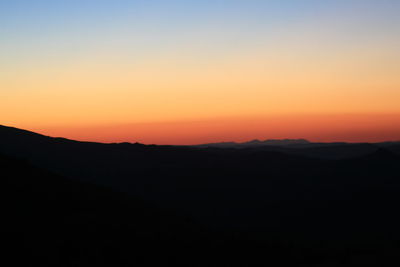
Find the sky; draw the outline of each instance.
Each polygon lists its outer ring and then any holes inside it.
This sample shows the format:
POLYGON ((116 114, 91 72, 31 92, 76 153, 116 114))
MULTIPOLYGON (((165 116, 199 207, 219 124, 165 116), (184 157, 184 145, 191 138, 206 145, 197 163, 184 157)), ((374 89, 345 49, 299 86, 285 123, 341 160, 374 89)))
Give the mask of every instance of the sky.
POLYGON ((0 0, 0 124, 36 131, 49 135, 89 141, 112 142, 140 142, 150 144, 193 144, 223 141, 243 141, 252 139, 305 138, 315 141, 375 142, 400 139, 400 1, 394 0, 125 0, 0 0))

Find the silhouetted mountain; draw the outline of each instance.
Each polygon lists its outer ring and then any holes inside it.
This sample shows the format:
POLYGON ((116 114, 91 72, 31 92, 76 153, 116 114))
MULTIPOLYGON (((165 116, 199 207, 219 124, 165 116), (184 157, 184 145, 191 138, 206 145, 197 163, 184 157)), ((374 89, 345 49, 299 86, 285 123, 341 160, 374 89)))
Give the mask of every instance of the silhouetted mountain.
POLYGON ((400 154, 400 142, 365 143, 347 143, 343 142, 325 143, 313 143, 303 139, 266 140, 262 141, 256 139, 248 142, 240 143, 231 142, 213 143, 193 146, 193 147, 204 148, 225 148, 248 149, 254 149, 258 151, 264 150, 265 151, 275 151, 282 152, 286 154, 290 154, 310 157, 314 158, 333 159, 341 159, 358 157, 375 152, 381 147, 393 151, 398 154, 400 154))
POLYGON ((15 265, 26 266, 128 266, 151 266, 169 264, 190 264, 193 257, 201 259, 196 251, 186 249, 190 247, 210 246, 211 251, 214 243, 210 242, 212 236, 199 226, 193 223, 189 219, 155 207, 125 194, 117 193, 105 187, 71 181, 48 172, 33 167, 23 161, 0 156, 0 167, 3 187, 1 187, 2 213, 1 231, 4 256, 8 257, 15 265))
MULTIPOLYGON (((0 153, 19 158, 19 163, 4 163, 2 168, 16 165, 8 175, 11 184, 17 180, 29 185, 22 191, 13 185, 6 196, 8 200, 18 193, 22 204, 14 205, 12 201, 3 201, 3 205, 9 206, 30 221, 33 217, 56 224, 56 235, 70 234, 65 228, 72 210, 77 210, 80 216, 89 216, 93 206, 98 217, 89 223, 79 224, 77 232, 85 236, 89 231, 87 225, 104 217, 114 218, 113 223, 107 224, 107 247, 100 242, 98 249, 108 248, 112 251, 124 251, 120 254, 109 253, 110 259, 121 265, 131 265, 134 261, 125 259, 129 252, 137 249, 129 245, 127 239, 138 234, 138 243, 152 243, 137 252, 155 259, 166 258, 172 264, 195 266, 217 265, 240 266, 264 265, 280 263, 303 264, 382 263, 396 260, 400 247, 400 218, 396 211, 400 201, 400 158, 396 151, 398 144, 307 144, 303 147, 283 146, 266 146, 245 148, 150 146, 138 144, 101 144, 48 137, 12 128, 0 127, 0 153), (129 227, 136 224, 146 233, 159 233, 160 226, 173 239, 181 242, 165 241, 134 231, 129 227), (183 260, 172 252, 181 249, 182 244, 189 244, 183 260), (41 202, 33 208, 21 208, 31 200, 41 202), (36 167, 20 167, 21 161, 36 167), (43 192, 52 196, 42 201, 43 192), (125 225, 114 233, 113 226, 125 225), (32 168, 45 170, 36 175, 32 168), (25 174, 12 174, 28 168, 25 174), (55 210, 59 219, 54 220, 52 216, 55 210), (71 195, 77 197, 77 202, 71 201, 71 195), (84 185, 86 189, 82 192, 77 189, 84 185), (46 201, 56 204, 43 205, 46 201), (41 211, 36 208, 46 207, 41 211)), ((36 233, 35 227, 25 229, 17 226, 15 233, 26 237, 36 233)), ((84 252, 76 261, 88 260, 92 265, 97 256, 84 252)), ((60 245, 51 250, 52 261, 66 256, 58 251, 60 245)), ((48 242, 64 242, 63 236, 59 241, 52 239, 48 242)), ((99 235, 99 231, 93 231, 94 239, 99 235)), ((30 242, 24 249, 29 249, 34 245, 30 242)), ((63 251, 74 250, 73 245, 63 251)), ((13 218, 16 214, 7 216, 13 218)))
POLYGON ((280 146, 299 145, 310 144, 310 142, 304 139, 284 139, 280 140, 276 139, 271 139, 262 141, 257 139, 242 143, 232 142, 211 143, 207 144, 197 145, 197 147, 219 147, 244 148, 258 146, 280 146))
POLYGON ((300 145, 309 144, 310 142, 304 139, 284 139, 280 140, 274 139, 270 139, 264 141, 256 140, 251 141, 243 143, 240 144, 245 146, 252 145, 262 145, 279 146, 296 145, 300 145))

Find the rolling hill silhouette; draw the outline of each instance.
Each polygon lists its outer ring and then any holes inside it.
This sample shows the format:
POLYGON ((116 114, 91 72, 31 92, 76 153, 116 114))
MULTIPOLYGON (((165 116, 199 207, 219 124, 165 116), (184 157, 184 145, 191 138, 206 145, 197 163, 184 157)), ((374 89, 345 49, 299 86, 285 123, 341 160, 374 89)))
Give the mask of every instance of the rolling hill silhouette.
POLYGON ((297 264, 382 263, 397 259, 400 237, 400 218, 396 211, 400 201, 400 160, 398 143, 363 144, 323 144, 303 143, 298 146, 286 145, 268 145, 245 147, 204 147, 150 146, 139 144, 108 144, 81 142, 60 138, 54 138, 14 128, 0 126, 0 162, 4 181, 3 204, 7 211, 6 229, 12 229, 8 239, 16 253, 32 255, 32 260, 43 261, 43 257, 51 265, 67 262, 81 266, 100 265, 115 266, 160 264, 161 258, 172 265, 201 266, 211 265, 248 266, 259 264, 286 263, 297 264), (38 233, 43 233, 43 240, 38 245, 30 241, 38 239, 38 233), (26 240, 19 243, 14 240, 26 240), (42 253, 50 249, 50 253, 42 253))
POLYGON ((149 266, 160 265, 166 262, 173 264, 184 264, 191 257, 196 257, 196 252, 186 250, 185 246, 213 245, 210 241, 212 235, 207 233, 199 226, 191 222, 189 218, 179 216, 166 210, 161 210, 154 206, 124 194, 118 194, 104 187, 72 181, 32 166, 26 162, 8 157, 0 156, 0 165, 3 183, 1 197, 3 206, 1 228, 3 248, 5 248, 10 261, 25 266, 126 266, 127 262, 135 266, 149 266), (178 255, 174 250, 184 251, 185 255, 178 255), (152 257, 156 253, 160 257, 152 257))
POLYGON ((257 139, 255 139, 250 141, 241 143, 233 142, 229 142, 213 143, 198 145, 200 147, 238 147, 238 148, 242 147, 267 146, 281 146, 302 145, 309 144, 311 143, 307 140, 303 139, 284 139, 280 140, 274 139, 270 139, 262 141, 257 139))

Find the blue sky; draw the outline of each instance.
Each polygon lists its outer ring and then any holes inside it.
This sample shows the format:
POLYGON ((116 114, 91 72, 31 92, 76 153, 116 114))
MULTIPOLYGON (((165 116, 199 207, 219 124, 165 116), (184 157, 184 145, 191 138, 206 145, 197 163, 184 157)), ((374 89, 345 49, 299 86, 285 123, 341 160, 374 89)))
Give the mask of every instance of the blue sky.
POLYGON ((18 126, 41 125, 49 126, 63 122, 68 125, 93 123, 100 124, 187 120, 243 116, 254 117, 275 114, 399 113, 400 85, 400 0, 140 0, 0 0, 0 97, 3 101, 0 106, 0 112, 6 119, 5 123, 18 126))

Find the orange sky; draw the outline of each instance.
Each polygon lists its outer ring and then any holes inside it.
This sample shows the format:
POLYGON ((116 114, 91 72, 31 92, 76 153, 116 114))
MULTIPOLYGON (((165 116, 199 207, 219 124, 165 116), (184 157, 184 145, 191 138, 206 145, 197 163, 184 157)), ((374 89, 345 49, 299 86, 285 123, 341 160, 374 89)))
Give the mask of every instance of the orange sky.
POLYGON ((326 115, 284 115, 253 118, 223 118, 211 120, 163 122, 153 123, 143 123, 95 126, 65 127, 61 126, 51 127, 31 127, 32 130, 54 136, 62 136, 77 140, 105 142, 139 142, 149 144, 198 144, 211 142, 232 141, 248 141, 254 139, 304 138, 317 142, 347 141, 352 142, 363 142, 400 141, 400 114, 388 114, 326 115))
POLYGON ((399 1, 359 0, 326 0, 216 1, 154 1, 153 4, 124 1, 117 5, 112 1, 45 1, 26 1, 26 5, 14 5, 12 1, 0 4, 0 24, 5 26, 0 35, 0 124, 34 130, 47 134, 77 139, 109 142, 122 141, 164 144, 189 144, 222 141, 276 138, 307 138, 313 141, 368 141, 399 140, 400 110, 400 6, 399 1))

